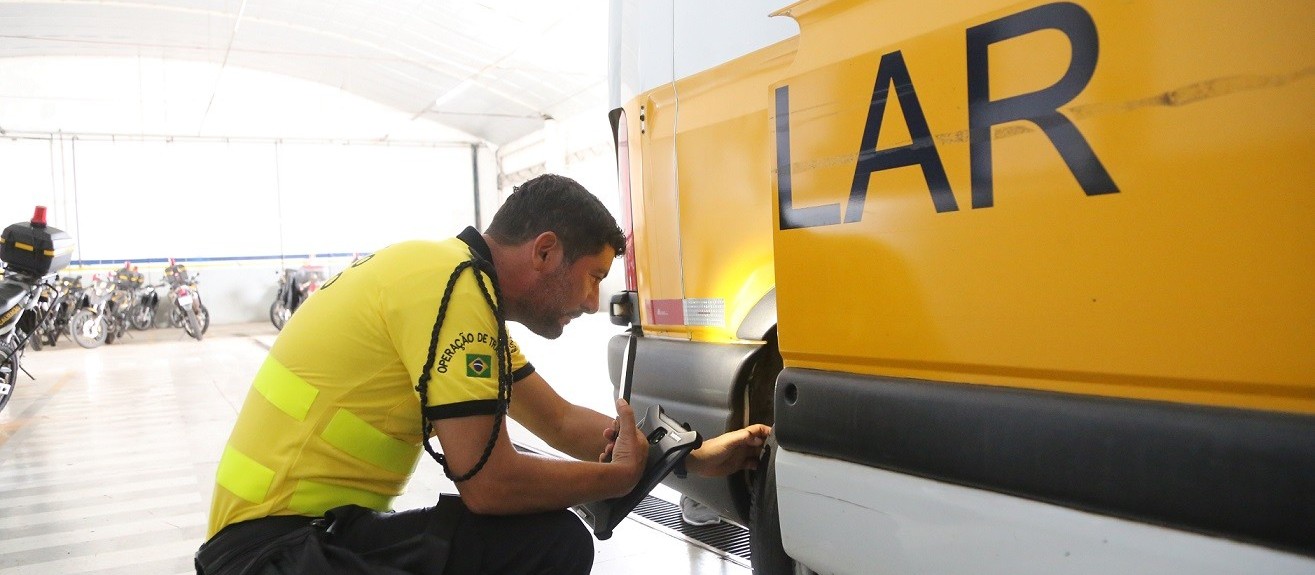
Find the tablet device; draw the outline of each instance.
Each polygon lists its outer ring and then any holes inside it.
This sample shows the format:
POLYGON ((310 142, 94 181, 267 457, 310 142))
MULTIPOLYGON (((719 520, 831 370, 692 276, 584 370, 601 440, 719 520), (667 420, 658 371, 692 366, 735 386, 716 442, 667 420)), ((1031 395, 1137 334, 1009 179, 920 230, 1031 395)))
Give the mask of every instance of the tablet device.
POLYGON ((614 529, 648 494, 658 484, 679 464, 688 453, 701 445, 702 439, 700 435, 668 416, 659 405, 653 405, 648 409, 644 419, 639 425, 648 442, 648 458, 644 474, 632 490, 624 496, 590 503, 575 507, 577 512, 591 528, 598 540, 605 540, 610 538, 614 529))

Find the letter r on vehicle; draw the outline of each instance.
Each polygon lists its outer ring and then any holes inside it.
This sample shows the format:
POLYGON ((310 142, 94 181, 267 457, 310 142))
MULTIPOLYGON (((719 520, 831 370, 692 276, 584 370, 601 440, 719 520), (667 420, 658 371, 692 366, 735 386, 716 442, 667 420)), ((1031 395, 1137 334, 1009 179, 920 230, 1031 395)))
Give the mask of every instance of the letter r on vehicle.
POLYGON ((1094 74, 1099 48, 1096 26, 1089 13, 1079 5, 1065 2, 1043 5, 970 28, 966 31, 968 83, 969 142, 973 208, 991 207, 993 203, 992 126, 1018 120, 1030 121, 1042 129, 1088 196, 1119 192, 1118 188, 1076 126, 1058 110, 1083 91, 1094 74), (990 101, 988 48, 992 44, 1045 29, 1054 29, 1064 34, 1072 45, 1072 58, 1064 76, 1055 84, 1041 90, 990 101))

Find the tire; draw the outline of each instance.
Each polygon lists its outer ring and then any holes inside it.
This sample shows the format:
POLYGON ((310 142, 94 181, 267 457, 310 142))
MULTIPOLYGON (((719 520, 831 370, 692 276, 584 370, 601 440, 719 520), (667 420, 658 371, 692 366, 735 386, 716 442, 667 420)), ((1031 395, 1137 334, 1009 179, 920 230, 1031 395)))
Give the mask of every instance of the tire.
POLYGON ((207 333, 210 325, 210 314, 207 307, 202 303, 200 307, 200 312, 198 317, 201 324, 201 330, 202 334, 207 333))
POLYGON ((192 337, 198 341, 202 339, 204 333, 201 329, 201 325, 199 320, 194 313, 188 313, 184 321, 183 330, 188 336, 192 337))
POLYGON ((188 313, 185 318, 183 328, 186 333, 198 341, 201 341, 209 326, 210 321, 208 309, 204 305, 200 305, 200 314, 192 313, 188 313))
POLYGON ((33 332, 28 335, 28 341, 34 352, 42 350, 43 340, 42 333, 38 330, 33 332))
POLYGON ((130 323, 132 327, 137 330, 146 330, 151 328, 153 323, 154 310, 145 306, 137 306, 132 309, 130 313, 130 323))
POLYGON ((791 558, 783 549, 776 487, 775 456, 778 446, 774 436, 768 439, 759 463, 759 474, 751 493, 750 522, 750 543, 752 568, 754 575, 810 575, 814 572, 791 558))
POLYGON ((109 334, 109 325, 101 315, 91 310, 79 310, 70 321, 69 328, 74 341, 84 348, 90 349, 98 347, 106 343, 106 339, 109 334))
POLYGON ((170 325, 175 328, 183 327, 185 320, 185 314, 179 306, 175 304, 171 308, 169 318, 170 325))
POLYGON ((19 351, 8 343, 0 343, 0 358, 7 358, 0 366, 0 412, 4 409, 12 395, 16 385, 19 368, 19 351))
POLYGON ((291 315, 281 299, 271 304, 269 313, 271 322, 277 330, 281 330, 291 315))

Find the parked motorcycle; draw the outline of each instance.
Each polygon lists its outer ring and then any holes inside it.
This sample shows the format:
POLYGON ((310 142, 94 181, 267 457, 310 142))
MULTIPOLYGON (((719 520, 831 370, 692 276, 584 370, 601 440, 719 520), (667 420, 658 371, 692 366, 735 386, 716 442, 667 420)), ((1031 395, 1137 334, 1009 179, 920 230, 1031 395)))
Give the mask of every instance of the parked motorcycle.
POLYGON ((197 287, 199 274, 188 277, 184 275, 171 288, 171 309, 170 320, 172 325, 183 328, 186 333, 200 342, 210 323, 209 311, 202 302, 201 295, 197 287))
POLYGON ((112 343, 127 333, 128 324, 128 310, 131 304, 131 292, 116 288, 112 279, 102 280, 95 275, 92 287, 85 290, 78 310, 70 319, 70 329, 73 339, 81 346, 89 349, 112 343))
POLYGON ((39 328, 45 344, 54 347, 57 343, 61 335, 71 336, 69 325, 73 315, 78 309, 84 290, 80 276, 57 276, 55 287, 57 296, 52 307, 39 328))
POLYGON ((36 309, 43 291, 53 285, 54 273, 68 265, 72 248, 72 239, 63 231, 47 226, 44 207, 38 206, 31 221, 14 224, 6 228, 0 236, 0 259, 4 266, 0 276, 0 411, 4 408, 11 398, 16 385, 18 372, 23 371, 21 362, 25 346, 43 319, 36 309))
POLYGON ((309 296, 316 292, 324 280, 324 272, 319 268, 310 268, 294 269, 288 268, 279 273, 279 285, 275 299, 270 308, 270 320, 277 330, 281 330, 291 316, 309 296))
POLYGON ((22 370, 21 363, 26 343, 40 338, 32 337, 41 318, 37 308, 40 294, 50 283, 51 278, 30 273, 12 266, 6 266, 3 271, 3 277, 0 281, 0 309, 6 310, 0 316, 0 411, 7 404, 16 385, 18 372, 22 370))
POLYGON ((156 290, 168 284, 162 282, 157 284, 141 286, 134 290, 133 302, 128 313, 131 326, 138 330, 146 330, 153 327, 160 300, 159 294, 156 290))

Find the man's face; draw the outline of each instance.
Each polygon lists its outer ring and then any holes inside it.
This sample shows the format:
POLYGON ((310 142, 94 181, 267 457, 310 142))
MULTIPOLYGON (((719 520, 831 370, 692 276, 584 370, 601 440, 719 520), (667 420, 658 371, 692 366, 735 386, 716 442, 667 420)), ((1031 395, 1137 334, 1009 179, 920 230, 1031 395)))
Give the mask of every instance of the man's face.
POLYGON ((595 313, 599 308, 599 284, 608 274, 616 252, 609 246, 605 246, 596 254, 582 257, 569 264, 563 263, 542 276, 531 297, 530 311, 521 323, 538 335, 550 339, 555 339, 561 335, 567 323, 585 313, 595 313))

